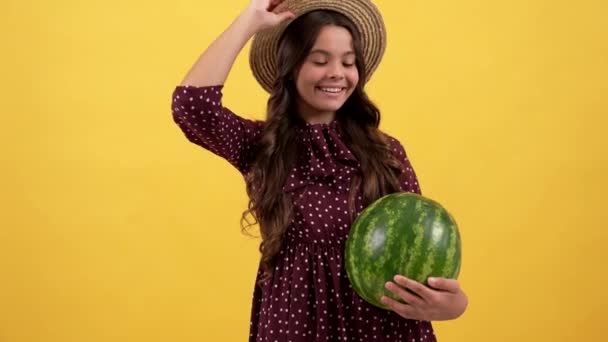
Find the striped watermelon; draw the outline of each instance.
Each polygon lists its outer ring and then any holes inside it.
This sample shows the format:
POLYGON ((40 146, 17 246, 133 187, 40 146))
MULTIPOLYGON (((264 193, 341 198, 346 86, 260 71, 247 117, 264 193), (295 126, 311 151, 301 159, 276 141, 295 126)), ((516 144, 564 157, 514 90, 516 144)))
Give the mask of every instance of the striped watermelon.
POLYGON ((432 276, 456 279, 460 271, 461 243, 458 228, 452 216, 437 202, 414 193, 397 192, 382 197, 363 210, 353 223, 345 247, 345 261, 347 274, 354 290, 366 301, 381 308, 386 308, 380 301, 381 295, 386 295, 396 300, 401 300, 385 288, 385 283, 398 274, 425 284, 428 277, 432 276))

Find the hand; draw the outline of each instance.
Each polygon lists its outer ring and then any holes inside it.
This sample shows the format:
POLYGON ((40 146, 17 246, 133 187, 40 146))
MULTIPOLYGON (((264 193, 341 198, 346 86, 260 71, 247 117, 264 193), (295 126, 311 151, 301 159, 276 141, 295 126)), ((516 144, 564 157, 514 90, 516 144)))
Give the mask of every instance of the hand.
POLYGON ((413 280, 404 277, 400 275, 396 275, 393 282, 386 282, 386 288, 404 302, 398 302, 386 296, 381 297, 381 302, 394 312, 405 318, 418 320, 431 321, 448 320, 457 318, 464 312, 468 304, 468 299, 461 289, 457 280, 444 278, 429 278, 428 283, 431 288, 413 280))
POLYGON ((283 2, 283 0, 252 0, 246 10, 247 13, 251 16, 255 23, 257 31, 273 27, 287 20, 295 17, 294 13, 290 11, 285 11, 278 13, 273 12, 279 4, 283 2))

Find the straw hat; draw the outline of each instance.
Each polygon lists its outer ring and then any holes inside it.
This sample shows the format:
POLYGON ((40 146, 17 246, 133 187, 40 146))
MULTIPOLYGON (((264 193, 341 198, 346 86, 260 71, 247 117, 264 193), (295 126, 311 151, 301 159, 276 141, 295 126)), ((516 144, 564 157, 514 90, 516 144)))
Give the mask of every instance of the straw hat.
MULTIPOLYGON (((323 9, 330 10, 341 13, 351 20, 357 28, 362 40, 362 52, 367 76, 366 83, 380 63, 386 47, 386 29, 381 14, 375 5, 369 0, 284 0, 274 11, 278 13, 287 9, 291 11, 298 17, 311 11, 323 9)), ((254 77, 267 92, 271 91, 275 77, 276 63, 275 59, 279 39, 291 20, 271 28, 257 33, 253 39, 250 51, 249 61, 254 77)))

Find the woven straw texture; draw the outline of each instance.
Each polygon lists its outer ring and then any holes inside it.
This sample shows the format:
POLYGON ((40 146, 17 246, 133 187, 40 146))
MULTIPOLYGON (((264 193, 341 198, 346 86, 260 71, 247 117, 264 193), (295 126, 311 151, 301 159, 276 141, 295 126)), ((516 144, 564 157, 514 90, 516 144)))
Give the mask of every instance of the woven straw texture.
MULTIPOLYGON (((368 0, 286 0, 273 11, 277 13, 290 10, 298 17, 311 11, 322 9, 332 10, 341 13, 351 20, 358 29, 361 37, 364 63, 367 72, 366 83, 370 79, 382 59, 386 46, 386 29, 381 15, 376 6, 368 0)), ((270 93, 275 78, 276 62, 275 60, 278 40, 291 21, 290 20, 275 27, 258 32, 253 39, 249 59, 250 67, 254 76, 263 89, 270 93)))

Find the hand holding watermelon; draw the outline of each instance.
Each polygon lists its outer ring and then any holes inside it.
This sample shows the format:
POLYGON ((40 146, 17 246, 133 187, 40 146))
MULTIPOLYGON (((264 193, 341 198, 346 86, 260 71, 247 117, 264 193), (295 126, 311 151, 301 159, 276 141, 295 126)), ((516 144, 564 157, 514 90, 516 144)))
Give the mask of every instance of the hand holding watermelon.
POLYGON ((468 299, 461 289, 457 280, 444 278, 429 278, 428 283, 432 288, 397 274, 393 280, 386 283, 386 288, 403 301, 402 303, 387 296, 381 297, 381 302, 393 311, 405 318, 418 320, 433 321, 454 319, 460 316, 465 310, 468 304, 468 299))
POLYGON ((366 301, 378 307, 394 311, 406 318, 439 320, 457 318, 466 308, 467 300, 456 279, 460 270, 461 246, 459 230, 453 217, 437 202, 417 194, 405 192, 397 192, 380 198, 363 210, 353 223, 346 244, 345 252, 346 270, 353 289, 366 301))

